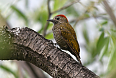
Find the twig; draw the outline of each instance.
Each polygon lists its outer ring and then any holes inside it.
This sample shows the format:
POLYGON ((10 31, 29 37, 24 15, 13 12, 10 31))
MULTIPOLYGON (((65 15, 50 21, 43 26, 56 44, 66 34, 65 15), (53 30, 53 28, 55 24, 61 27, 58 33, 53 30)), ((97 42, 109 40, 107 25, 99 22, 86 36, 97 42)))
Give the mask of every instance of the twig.
MULTIPOLYGON (((51 14, 50 5, 50 0, 47 1, 48 14, 48 19, 50 19, 52 12, 51 14)), ((49 24, 49 22, 47 21, 43 32, 43 36, 47 35, 46 34, 47 29, 49 24)))
POLYGON ((116 18, 110 6, 109 5, 106 0, 104 0, 103 3, 106 11, 109 15, 115 26, 116 26, 116 18))
POLYGON ((65 9, 69 7, 75 3, 79 2, 81 0, 77 0, 75 1, 74 1, 71 3, 63 7, 62 7, 59 9, 55 11, 51 12, 53 14, 60 11, 65 9))
MULTIPOLYGON (((75 27, 77 23, 81 20, 83 20, 91 18, 90 16, 85 16, 85 14, 84 14, 80 16, 76 19, 74 19, 71 21, 69 22, 75 22, 74 27, 75 27)), ((100 16, 105 14, 100 14, 98 15, 93 15, 94 18, 98 18, 107 19, 108 21, 108 18, 100 16)))

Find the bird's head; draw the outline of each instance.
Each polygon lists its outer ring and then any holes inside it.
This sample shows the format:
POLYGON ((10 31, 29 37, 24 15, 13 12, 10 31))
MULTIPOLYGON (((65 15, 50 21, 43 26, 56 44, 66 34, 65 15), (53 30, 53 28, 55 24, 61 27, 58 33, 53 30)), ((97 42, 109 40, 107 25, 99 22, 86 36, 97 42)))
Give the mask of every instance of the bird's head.
POLYGON ((56 16, 52 19, 46 21, 49 21, 55 24, 60 23, 67 23, 68 21, 68 20, 65 15, 63 15, 61 14, 56 16))

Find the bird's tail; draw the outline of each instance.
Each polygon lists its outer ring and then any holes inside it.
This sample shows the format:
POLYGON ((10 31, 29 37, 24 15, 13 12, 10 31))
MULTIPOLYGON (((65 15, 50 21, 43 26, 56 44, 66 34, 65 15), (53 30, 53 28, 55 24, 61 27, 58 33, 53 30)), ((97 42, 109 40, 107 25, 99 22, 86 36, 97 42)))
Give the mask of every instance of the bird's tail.
POLYGON ((76 57, 80 64, 82 65, 82 63, 80 59, 79 55, 76 55, 76 57))

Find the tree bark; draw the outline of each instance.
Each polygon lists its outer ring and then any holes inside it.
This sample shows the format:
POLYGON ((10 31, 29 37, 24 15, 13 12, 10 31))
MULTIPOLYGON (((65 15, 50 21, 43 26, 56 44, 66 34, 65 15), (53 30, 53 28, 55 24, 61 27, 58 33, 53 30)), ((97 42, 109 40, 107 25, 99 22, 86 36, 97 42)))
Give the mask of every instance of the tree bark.
POLYGON ((26 27, 24 28, 17 28, 9 29, 7 30, 6 28, 0 29, 0 39, 1 37, 0 44, 2 40, 2 44, 4 45, 0 45, 0 60, 20 60, 29 62, 35 65, 43 70, 53 77, 56 78, 100 78, 96 74, 91 71, 84 66, 81 65, 76 61, 68 54, 64 52, 60 49, 54 46, 52 42, 52 41, 46 39, 38 33, 33 30, 26 27))

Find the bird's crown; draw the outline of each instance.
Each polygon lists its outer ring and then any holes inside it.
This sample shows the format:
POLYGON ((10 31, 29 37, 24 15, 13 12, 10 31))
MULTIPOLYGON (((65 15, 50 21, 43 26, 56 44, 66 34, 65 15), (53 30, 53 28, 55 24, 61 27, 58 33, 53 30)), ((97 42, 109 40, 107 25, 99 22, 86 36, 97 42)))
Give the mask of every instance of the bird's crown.
POLYGON ((61 14, 60 14, 56 16, 60 16, 66 18, 68 22, 68 20, 67 17, 65 15, 61 14))

